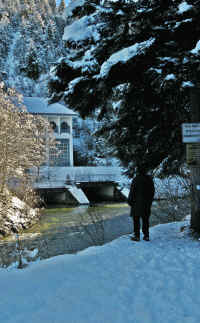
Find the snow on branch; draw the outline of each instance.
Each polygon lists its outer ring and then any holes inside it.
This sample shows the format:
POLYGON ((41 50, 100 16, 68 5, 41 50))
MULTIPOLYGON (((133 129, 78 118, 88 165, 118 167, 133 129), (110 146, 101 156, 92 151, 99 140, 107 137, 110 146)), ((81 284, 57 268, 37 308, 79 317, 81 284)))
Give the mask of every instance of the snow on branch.
POLYGON ((175 80, 176 78, 174 74, 172 73, 167 75, 166 75, 165 79, 166 81, 171 80, 175 80))
POLYGON ((66 14, 69 16, 72 16, 73 14, 73 12, 76 8, 84 6, 84 5, 86 1, 87 0, 73 0, 69 1, 69 2, 67 6, 66 14))
POLYGON ((195 86, 193 82, 189 81, 184 81, 183 83, 182 81, 182 86, 183 88, 190 87, 194 87, 195 86))
POLYGON ((183 1, 178 7, 178 14, 182 14, 187 11, 191 9, 193 6, 188 4, 186 1, 183 1))
POLYGON ((96 29, 96 25, 93 24, 93 21, 91 21, 91 17, 87 16, 85 16, 75 21, 70 25, 65 27, 63 38, 64 41, 75 41, 73 42, 79 41, 83 41, 89 39, 93 39, 95 42, 99 40, 100 38, 100 36, 96 29))
POLYGON ((200 39, 196 44, 195 48, 191 50, 191 53, 194 54, 199 54, 200 50, 200 39))
POLYGON ((100 73, 100 77, 104 78, 109 72, 113 65, 115 65, 120 62, 122 63, 126 63, 129 60, 138 55, 140 55, 144 53, 147 48, 148 48, 154 43, 155 39, 156 38, 151 38, 146 41, 139 43, 137 43, 133 45, 123 49, 117 52, 110 56, 108 60, 104 62, 101 68, 100 73))

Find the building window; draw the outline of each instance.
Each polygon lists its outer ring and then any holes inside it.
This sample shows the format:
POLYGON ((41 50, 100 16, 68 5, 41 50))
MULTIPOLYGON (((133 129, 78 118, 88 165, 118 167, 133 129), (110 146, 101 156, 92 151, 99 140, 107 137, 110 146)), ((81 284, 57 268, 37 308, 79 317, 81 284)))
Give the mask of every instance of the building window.
POLYGON ((78 121, 78 119, 77 118, 73 118, 73 137, 76 138, 80 138, 80 127, 78 121))
POLYGON ((53 121, 51 121, 50 124, 51 127, 55 133, 58 133, 58 128, 55 122, 53 121))
POLYGON ((70 154, 69 143, 69 139, 59 139, 57 140, 56 141, 56 150, 54 149, 50 149, 49 154, 49 156, 50 166, 57 167, 55 166, 59 167, 70 166, 70 154))
POLYGON ((61 125, 61 134, 64 133, 70 133, 70 127, 67 122, 62 122, 61 125))

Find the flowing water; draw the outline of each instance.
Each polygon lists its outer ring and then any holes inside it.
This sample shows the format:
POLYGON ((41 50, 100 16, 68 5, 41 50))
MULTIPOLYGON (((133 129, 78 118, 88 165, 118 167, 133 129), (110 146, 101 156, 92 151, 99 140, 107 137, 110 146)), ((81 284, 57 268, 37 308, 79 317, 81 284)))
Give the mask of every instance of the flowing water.
POLYGON ((130 209, 127 204, 123 203, 117 204, 109 204, 90 206, 68 207, 52 207, 48 208, 42 212, 39 222, 29 229, 18 235, 10 236, 0 241, 0 266, 8 266, 14 262, 29 262, 54 256, 67 253, 75 253, 92 245, 101 245, 117 237, 130 231, 131 222, 128 215, 130 209))
POLYGON ((93 222, 95 217, 98 220, 104 219, 103 220, 109 219, 113 217, 118 216, 129 213, 129 208, 127 204, 123 203, 121 204, 109 204, 89 206, 86 205, 77 207, 58 207, 60 208, 53 207, 46 209, 43 213, 39 222, 30 229, 25 231, 26 234, 30 233, 51 234, 62 232, 67 228, 68 232, 69 227, 80 226, 81 224, 85 225, 93 222))

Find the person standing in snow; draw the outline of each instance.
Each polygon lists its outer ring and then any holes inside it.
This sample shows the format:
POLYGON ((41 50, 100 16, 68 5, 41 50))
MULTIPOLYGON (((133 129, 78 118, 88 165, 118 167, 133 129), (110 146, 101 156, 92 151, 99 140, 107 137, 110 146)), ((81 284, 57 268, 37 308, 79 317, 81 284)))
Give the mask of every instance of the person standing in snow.
POLYGON ((136 176, 133 180, 131 186, 128 198, 128 203, 131 207, 131 211, 130 215, 133 219, 134 231, 134 235, 130 238, 134 241, 140 241, 140 217, 142 220, 142 231, 144 235, 143 240, 149 241, 149 220, 151 213, 151 207, 153 200, 155 191, 154 184, 152 177, 148 175, 144 167, 138 167, 138 172, 136 176))

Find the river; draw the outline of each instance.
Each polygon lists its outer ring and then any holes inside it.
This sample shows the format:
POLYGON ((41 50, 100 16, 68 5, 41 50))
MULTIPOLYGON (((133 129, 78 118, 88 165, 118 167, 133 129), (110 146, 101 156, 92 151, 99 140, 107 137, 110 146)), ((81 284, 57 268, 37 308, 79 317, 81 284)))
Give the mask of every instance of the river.
MULTIPOLYGON (((24 267, 30 262, 55 256, 68 253, 75 253, 88 247, 94 245, 101 245, 113 240, 120 236, 128 234, 132 232, 133 228, 132 220, 129 216, 130 208, 126 203, 121 203, 117 204, 102 204, 91 206, 67 207, 51 207, 43 211, 39 222, 29 229, 18 235, 8 237, 0 241, 0 267, 7 267, 14 263, 20 267, 24 267)), ((170 218, 167 209, 162 208, 162 210, 158 207, 158 203, 154 202, 152 208, 152 214, 150 224, 151 226, 160 223, 164 223, 176 220, 182 220, 182 215, 177 219, 170 218)))

